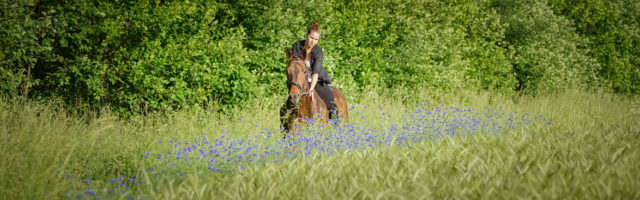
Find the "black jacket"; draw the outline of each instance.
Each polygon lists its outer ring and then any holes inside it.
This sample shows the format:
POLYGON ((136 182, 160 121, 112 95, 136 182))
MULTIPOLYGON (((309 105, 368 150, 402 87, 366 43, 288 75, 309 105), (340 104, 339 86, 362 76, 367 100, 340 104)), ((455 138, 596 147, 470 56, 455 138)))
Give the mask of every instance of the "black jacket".
MULTIPOLYGON (((331 84, 331 79, 329 75, 322 65, 323 61, 323 52, 320 46, 316 45, 312 49, 310 53, 310 68, 307 68, 307 71, 311 72, 311 74, 318 74, 319 82, 323 82, 326 84, 331 84)), ((305 52, 305 48, 304 48, 306 40, 301 40, 294 43, 292 49, 292 56, 294 57, 301 58, 305 52)))

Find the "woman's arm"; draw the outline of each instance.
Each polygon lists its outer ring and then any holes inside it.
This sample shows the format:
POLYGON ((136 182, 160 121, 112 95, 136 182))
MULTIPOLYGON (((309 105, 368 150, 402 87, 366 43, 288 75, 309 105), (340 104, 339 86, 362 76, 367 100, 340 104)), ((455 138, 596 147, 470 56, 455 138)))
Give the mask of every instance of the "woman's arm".
POLYGON ((311 79, 312 79, 311 82, 309 93, 312 101, 314 101, 314 97, 313 92, 318 80, 318 75, 317 73, 313 73, 311 79))
POLYGON ((312 52, 312 57, 314 58, 314 62, 311 67, 312 68, 311 85, 310 92, 312 100, 313 102, 313 91, 316 85, 319 78, 319 73, 326 72, 322 66, 323 60, 323 53, 322 49, 318 46, 315 46, 316 50, 312 52))

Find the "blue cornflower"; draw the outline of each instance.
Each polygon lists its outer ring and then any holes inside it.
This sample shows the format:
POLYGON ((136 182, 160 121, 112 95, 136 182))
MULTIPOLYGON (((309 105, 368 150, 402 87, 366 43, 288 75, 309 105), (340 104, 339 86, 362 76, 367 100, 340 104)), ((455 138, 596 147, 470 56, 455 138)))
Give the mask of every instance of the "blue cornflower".
POLYGON ((95 196, 95 192, 93 190, 89 189, 85 190, 85 193, 92 196, 95 196))
POLYGON ((88 178, 87 178, 82 182, 86 183, 90 183, 92 181, 88 178))

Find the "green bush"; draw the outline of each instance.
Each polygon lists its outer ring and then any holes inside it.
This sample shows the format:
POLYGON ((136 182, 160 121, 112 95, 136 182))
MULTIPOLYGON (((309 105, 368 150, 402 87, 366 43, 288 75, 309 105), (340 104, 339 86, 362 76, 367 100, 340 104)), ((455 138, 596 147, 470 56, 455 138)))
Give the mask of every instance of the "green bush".
POLYGON ((8 14, 9 20, 5 24, 13 27, 3 32, 3 52, 9 60, 3 62, 3 79, 10 83, 1 88, 8 93, 13 93, 22 86, 26 92, 29 86, 35 85, 35 91, 29 94, 33 97, 62 97, 69 102, 91 107, 109 104, 123 113, 134 113, 170 110, 184 106, 203 105, 232 105, 241 103, 250 98, 257 85, 245 65, 248 61, 247 52, 242 43, 245 37, 244 29, 234 24, 234 14, 227 4, 204 1, 163 3, 154 1, 102 2, 72 1, 61 2, 53 1, 31 5, 27 2, 17 2, 10 6, 21 8, 8 14))
POLYGON ((335 86, 341 88, 352 100, 368 92, 405 91, 427 90, 434 94, 444 94, 459 91, 475 91, 492 90, 509 96, 519 92, 531 94, 568 88, 604 87, 623 93, 637 94, 640 89, 640 56, 638 18, 639 5, 628 0, 608 1, 481 0, 477 1, 464 0, 452 2, 428 0, 392 1, 284 1, 280 0, 208 1, 175 2, 171 1, 40 1, 19 0, 2 3, 0 38, 0 93, 12 95, 26 95, 35 99, 64 98, 67 103, 85 108, 110 106, 121 114, 170 111, 184 107, 209 106, 219 109, 242 105, 252 98, 269 96, 278 97, 286 94, 285 79, 286 60, 284 50, 305 36, 310 21, 318 21, 323 31, 320 43, 325 53, 324 66, 331 75, 335 86))
POLYGON ((528 93, 536 93, 540 91, 547 91, 571 87, 583 88, 590 82, 597 67, 596 63, 587 56, 585 51, 579 48, 583 41, 574 32, 569 21, 560 16, 555 16, 549 6, 540 1, 515 1, 499 0, 493 2, 493 6, 503 16, 502 18, 508 25, 505 33, 504 46, 508 51, 508 58, 512 61, 518 84, 518 90, 522 90, 528 93))
POLYGON ((572 20, 577 33, 588 42, 586 46, 589 50, 589 56, 596 59, 598 64, 601 66, 597 71, 598 77, 607 81, 608 86, 620 93, 637 94, 640 92, 640 7, 637 1, 625 0, 608 1, 600 0, 575 1, 573 0, 550 0, 549 3, 555 12, 572 20))

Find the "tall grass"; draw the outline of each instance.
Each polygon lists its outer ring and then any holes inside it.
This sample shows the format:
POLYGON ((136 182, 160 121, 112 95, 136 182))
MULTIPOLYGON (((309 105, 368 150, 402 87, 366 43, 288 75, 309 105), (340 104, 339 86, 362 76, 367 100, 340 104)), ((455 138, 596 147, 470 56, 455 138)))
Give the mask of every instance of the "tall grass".
MULTIPOLYGON (((277 160, 264 159, 259 163, 242 161, 237 164, 225 164, 222 171, 211 171, 194 153, 186 160, 178 160, 176 165, 161 163, 165 156, 176 155, 187 143, 194 144, 206 138, 211 141, 224 135, 230 141, 238 139, 260 146, 273 145, 283 136, 279 133, 278 106, 282 99, 278 97, 265 98, 246 109, 223 114, 200 109, 185 110, 171 115, 154 115, 120 119, 109 113, 108 109, 80 114, 55 102, 42 103, 16 98, 3 98, 0 105, 0 199, 115 198, 170 199, 345 199, 454 198, 458 199, 497 198, 577 199, 594 198, 640 199, 640 184, 640 99, 599 92, 565 91, 561 93, 535 97, 505 98, 488 93, 444 95, 414 94, 414 97, 432 98, 430 105, 482 110, 486 107, 508 113, 528 113, 546 118, 488 134, 481 131, 435 137, 404 145, 377 145, 372 147, 313 152, 305 155, 302 149, 290 154, 283 153, 277 160), (156 159, 157 154, 162 154, 163 159, 156 159)), ((389 131, 391 126, 406 123, 402 115, 415 109, 417 104, 410 99, 391 99, 364 93, 358 102, 351 100, 351 122, 354 127, 364 127, 381 132, 389 131)), ((325 133, 337 130, 331 127, 317 130, 325 133)))

